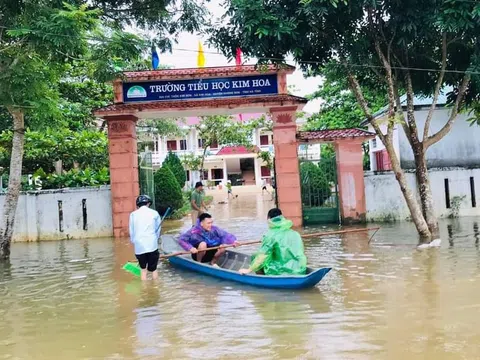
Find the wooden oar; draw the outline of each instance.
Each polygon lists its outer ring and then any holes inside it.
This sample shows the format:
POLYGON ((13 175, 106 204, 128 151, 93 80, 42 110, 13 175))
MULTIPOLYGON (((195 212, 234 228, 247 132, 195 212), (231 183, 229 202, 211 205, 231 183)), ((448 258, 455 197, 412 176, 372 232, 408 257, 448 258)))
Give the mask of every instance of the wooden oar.
MULTIPOLYGON (((356 229, 342 230, 331 232, 333 231, 326 232, 322 232, 306 234, 301 234, 302 238, 308 238, 324 236, 349 233, 356 232, 377 230, 381 227, 373 227, 375 228, 356 229)), ((177 252, 165 255, 160 255, 160 259, 165 259, 170 257, 191 254, 190 251, 183 251, 181 252, 177 252)), ((255 244, 261 243, 262 240, 253 240, 251 241, 239 242, 236 247, 255 244)), ((222 248, 230 248, 235 246, 233 245, 222 245, 214 247, 208 248, 202 251, 216 250, 222 248)), ((134 260, 130 262, 135 262, 138 260, 134 260)))

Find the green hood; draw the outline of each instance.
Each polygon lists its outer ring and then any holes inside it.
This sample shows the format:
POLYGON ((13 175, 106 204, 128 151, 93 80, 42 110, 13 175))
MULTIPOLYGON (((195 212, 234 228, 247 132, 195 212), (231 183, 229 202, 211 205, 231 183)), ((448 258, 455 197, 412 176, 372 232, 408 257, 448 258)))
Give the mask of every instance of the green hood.
POLYGON ((284 216, 280 215, 281 216, 278 216, 268 220, 268 224, 270 229, 273 230, 289 230, 293 225, 292 221, 288 220, 284 216))

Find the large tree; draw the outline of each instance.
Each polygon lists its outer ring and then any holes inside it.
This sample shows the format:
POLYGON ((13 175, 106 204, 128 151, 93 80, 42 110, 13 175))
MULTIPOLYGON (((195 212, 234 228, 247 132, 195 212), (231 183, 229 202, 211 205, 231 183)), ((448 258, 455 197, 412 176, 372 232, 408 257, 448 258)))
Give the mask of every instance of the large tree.
MULTIPOLYGON (((309 100, 318 99, 322 100, 318 111, 313 113, 307 120, 307 122, 304 126, 304 130, 342 129, 359 127, 365 116, 355 97, 355 94, 351 91, 346 77, 342 76, 338 76, 338 72, 334 71, 324 71, 324 80, 317 90, 311 94, 306 96, 309 100)), ((364 87, 364 95, 373 112, 380 110, 388 101, 386 94, 386 87, 378 86, 372 86, 364 87)))
POLYGON ((433 202, 426 162, 426 151, 443 138, 451 129, 464 102, 466 91, 473 99, 478 91, 472 73, 478 74, 480 66, 480 21, 480 2, 461 0, 425 0, 420 2, 411 0, 334 0, 268 1, 246 0, 227 0, 227 16, 219 27, 211 30, 213 42, 227 54, 232 54, 234 48, 241 47, 245 54, 259 58, 261 62, 282 62, 287 54, 291 54, 308 74, 321 74, 327 69, 336 71, 347 79, 361 109, 388 151, 394 172, 422 242, 439 237, 438 223, 433 210, 433 202), (414 190, 409 187, 393 145, 394 124, 399 124, 407 136, 415 159, 419 201, 414 190), (376 120, 364 94, 363 86, 373 82, 386 87, 388 100, 388 114, 383 124, 376 120), (446 85, 453 86, 451 110, 449 119, 438 132, 432 132, 430 126, 440 91, 446 85), (424 128, 419 132, 414 110, 413 98, 419 93, 434 97, 424 128), (404 89, 407 96, 407 117, 403 115, 399 89, 404 89))
MULTIPOLYGON (((78 74, 71 73, 72 65, 84 64, 87 70, 85 78, 101 82, 110 80, 122 70, 131 66, 143 68, 145 64, 144 57, 147 43, 138 36, 122 31, 127 26, 134 25, 141 29, 151 30, 153 35, 148 44, 155 43, 162 50, 168 49, 175 36, 181 30, 196 31, 205 19, 206 10, 194 0, 169 0, 165 1, 147 0, 46 0, 42 1, 26 0, 13 0, 0 3, 0 113, 3 130, 10 124, 13 134, 8 191, 5 200, 0 228, 0 259, 8 259, 21 181, 24 135, 26 124, 31 128, 40 123, 52 124, 52 120, 81 113, 86 114, 91 103, 84 106, 85 102, 75 103, 74 99, 80 92, 89 92, 86 88, 71 86, 78 74)), ((93 91, 109 91, 101 85, 93 91)), ((80 116, 79 121, 85 121, 86 116, 80 116)), ((77 121, 77 129, 83 125, 77 121)))

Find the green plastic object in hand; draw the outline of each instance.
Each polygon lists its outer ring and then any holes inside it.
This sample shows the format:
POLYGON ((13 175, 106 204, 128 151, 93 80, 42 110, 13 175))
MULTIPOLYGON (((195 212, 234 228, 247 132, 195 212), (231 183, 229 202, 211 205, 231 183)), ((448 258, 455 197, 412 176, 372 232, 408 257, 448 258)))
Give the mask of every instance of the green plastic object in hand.
POLYGON ((136 263, 131 262, 127 262, 123 267, 123 269, 132 274, 139 277, 141 276, 141 270, 138 264, 136 263))

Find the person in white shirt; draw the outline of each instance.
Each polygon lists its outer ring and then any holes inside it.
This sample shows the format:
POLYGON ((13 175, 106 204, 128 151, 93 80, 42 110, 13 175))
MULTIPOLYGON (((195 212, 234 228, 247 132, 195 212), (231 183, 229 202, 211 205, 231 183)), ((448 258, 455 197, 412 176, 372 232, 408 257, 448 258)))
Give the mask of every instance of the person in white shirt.
POLYGON ((158 241, 161 231, 161 218, 157 211, 149 208, 152 203, 151 197, 145 195, 140 195, 136 200, 137 209, 130 214, 129 224, 130 240, 134 244, 135 254, 141 269, 141 280, 147 280, 147 271, 152 273, 153 280, 158 279, 157 267, 159 258, 158 241))

